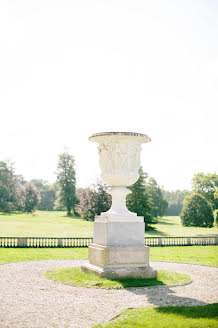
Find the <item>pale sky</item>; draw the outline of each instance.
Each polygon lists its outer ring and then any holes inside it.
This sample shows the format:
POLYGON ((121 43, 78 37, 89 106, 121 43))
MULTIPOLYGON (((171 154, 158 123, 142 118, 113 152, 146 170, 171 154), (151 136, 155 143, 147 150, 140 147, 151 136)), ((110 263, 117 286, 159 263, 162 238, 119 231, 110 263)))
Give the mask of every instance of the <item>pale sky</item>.
POLYGON ((199 171, 215 173, 218 169, 218 2, 214 0, 171 0, 143 0, 98 0, 0 0, 0 160, 12 160, 15 164, 16 174, 22 174, 27 179, 40 178, 53 182, 56 178, 55 173, 58 155, 67 147, 75 158, 77 174, 77 187, 84 187, 95 181, 100 172, 98 164, 97 145, 88 141, 88 137, 93 133, 107 131, 126 131, 146 133, 153 141, 143 146, 141 163, 145 171, 157 180, 158 184, 169 190, 190 188, 193 175, 199 171))

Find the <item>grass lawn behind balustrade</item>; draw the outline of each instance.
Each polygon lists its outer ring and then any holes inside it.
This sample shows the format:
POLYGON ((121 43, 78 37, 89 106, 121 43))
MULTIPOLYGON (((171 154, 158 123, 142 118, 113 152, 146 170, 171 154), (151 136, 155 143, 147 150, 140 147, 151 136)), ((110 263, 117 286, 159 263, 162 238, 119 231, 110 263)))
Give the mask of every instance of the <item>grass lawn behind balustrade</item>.
POLYGON ((215 226, 211 228, 193 227, 186 227, 182 226, 180 217, 178 216, 165 216, 158 219, 158 223, 152 226, 156 230, 151 230, 145 233, 146 236, 190 236, 203 235, 218 234, 218 228, 215 226))
MULTIPOLYGON (((21 213, 15 213, 7 214, 0 212, 0 236, 21 237, 35 236, 36 237, 93 237, 93 222, 81 219, 82 218, 67 217, 66 212, 56 211, 38 211, 33 214, 21 213)), ((150 230, 145 232, 145 236, 188 236, 203 235, 218 234, 218 231, 217 227, 210 228, 188 227, 182 227, 180 217, 168 217, 159 218, 157 224, 153 226, 155 230, 150 230)))
POLYGON ((33 214, 21 213, 3 214, 5 213, 0 212, 0 236, 21 237, 39 237, 37 236, 44 237, 92 237, 93 233, 93 222, 85 220, 79 218, 67 217, 66 212, 58 211, 38 211, 33 214))
POLYGON ((163 247, 150 247, 150 260, 157 261, 161 261, 180 262, 198 264, 210 266, 218 267, 218 246, 172 246, 170 247, 167 246, 163 247))
POLYGON ((216 304, 212 304, 201 306, 172 306, 152 308, 151 307, 141 308, 132 309, 123 311, 120 316, 113 320, 105 324, 95 326, 92 328, 143 328, 201 328, 217 328, 218 326, 217 318, 218 310, 218 303, 214 303, 216 304))
MULTIPOLYGON (((210 266, 214 266, 218 267, 218 246, 176 246, 174 247, 150 247, 150 260, 161 261, 184 262, 188 263, 201 264, 210 266)), ((88 257, 88 248, 0 248, 0 264, 4 263, 20 261, 42 260, 53 259, 84 259, 88 257)))

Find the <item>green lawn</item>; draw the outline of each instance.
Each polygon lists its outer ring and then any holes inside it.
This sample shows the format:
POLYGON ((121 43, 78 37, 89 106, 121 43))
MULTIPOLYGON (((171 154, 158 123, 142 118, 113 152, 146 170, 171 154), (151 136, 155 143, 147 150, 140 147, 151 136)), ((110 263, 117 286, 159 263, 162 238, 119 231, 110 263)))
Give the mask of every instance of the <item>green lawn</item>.
MULTIPOLYGON (((177 246, 173 247, 150 247, 150 260, 161 261, 170 261, 192 263, 218 267, 218 246, 177 246)), ((88 257, 88 248, 0 248, 0 264, 4 263, 20 261, 42 260, 51 259, 84 259, 88 257)))
POLYGON ((217 316, 218 312, 218 303, 201 306, 172 306, 152 308, 149 307, 132 309, 123 311, 119 317, 105 324, 101 325, 94 326, 93 328, 137 328, 167 328, 171 327, 176 328, 217 328, 218 326, 217 316))
MULTIPOLYGON (((26 236, 55 237, 93 237, 93 222, 88 221, 78 218, 72 218, 66 217, 66 212, 50 211, 37 211, 34 215, 25 213, 17 214, 8 214, 0 213, 0 236, 21 236, 28 237, 26 236)), ((218 234, 218 230, 217 227, 209 228, 182 227, 179 217, 164 217, 159 219, 158 224, 154 225, 155 230, 146 232, 145 236, 190 236, 199 235, 218 234)))
POLYGON ((181 220, 179 216, 166 216, 158 219, 158 223, 154 225, 153 226, 155 230, 147 232, 146 235, 151 236, 188 236, 203 235, 218 234, 218 228, 216 227, 209 228, 191 227, 183 227, 181 224, 181 220))
POLYGON ((12 237, 14 236, 18 237, 22 236, 27 237, 27 236, 54 237, 92 237, 93 233, 93 222, 88 221, 77 218, 70 218, 66 216, 66 212, 52 211, 38 211, 33 214, 34 215, 25 213, 17 214, 6 214, 0 213, 0 236, 8 236, 12 237))
POLYGON ((86 273, 82 272, 80 268, 64 268, 57 270, 52 270, 46 273, 46 276, 49 278, 62 283, 74 286, 97 288, 112 289, 119 289, 133 287, 142 287, 162 285, 180 285, 185 284, 191 282, 191 279, 188 275, 166 270, 159 270, 158 273, 157 278, 152 278, 148 279, 142 278, 129 278, 111 279, 103 278, 99 277, 94 274, 86 273))
POLYGON ((181 262, 188 263, 199 264, 218 267, 218 246, 183 246, 185 247, 179 246, 173 247, 150 247, 150 259, 156 261, 164 261, 181 262))
POLYGON ((88 256, 88 248, 33 248, 0 248, 0 264, 12 262, 27 261, 37 260, 41 260, 72 259, 86 259, 88 256))

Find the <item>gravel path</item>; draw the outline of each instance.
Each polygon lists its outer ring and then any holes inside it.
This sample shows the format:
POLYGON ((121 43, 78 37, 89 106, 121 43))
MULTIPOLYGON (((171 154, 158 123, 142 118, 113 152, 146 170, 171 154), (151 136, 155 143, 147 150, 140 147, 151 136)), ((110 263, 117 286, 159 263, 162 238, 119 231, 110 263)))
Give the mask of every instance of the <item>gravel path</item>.
POLYGON ((151 262, 151 266, 156 269, 166 269, 189 274, 193 280, 191 284, 174 287, 161 286, 137 288, 131 288, 123 290, 109 290, 69 286, 50 280, 45 277, 45 272, 51 269, 78 266, 87 262, 85 260, 47 260, 43 261, 19 262, 0 265, 0 328, 58 328, 91 327, 95 324, 109 321, 124 309, 138 307, 143 307, 151 305, 159 306, 168 305, 202 305, 218 301, 218 268, 189 264, 162 262, 151 262))

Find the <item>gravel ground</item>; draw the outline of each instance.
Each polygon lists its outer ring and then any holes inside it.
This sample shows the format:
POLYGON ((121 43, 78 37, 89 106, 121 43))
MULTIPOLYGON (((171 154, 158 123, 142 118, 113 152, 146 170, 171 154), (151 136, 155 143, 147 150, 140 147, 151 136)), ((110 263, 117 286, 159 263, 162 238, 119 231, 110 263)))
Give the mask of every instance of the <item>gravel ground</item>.
POLYGON ((45 277, 45 273, 49 270, 58 268, 79 266, 87 262, 85 260, 47 260, 43 261, 19 262, 0 265, 0 328, 58 328, 91 327, 96 324, 106 322, 118 315, 123 309, 148 306, 181 305, 202 305, 218 301, 218 268, 190 264, 163 262, 151 262, 151 266, 156 269, 166 269, 189 274, 193 280, 192 284, 171 287, 163 286, 136 288, 131 288, 123 290, 108 290, 92 288, 74 287, 66 285, 50 280, 45 277))

